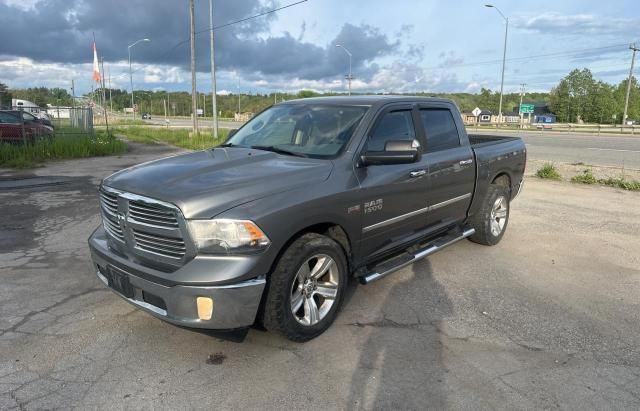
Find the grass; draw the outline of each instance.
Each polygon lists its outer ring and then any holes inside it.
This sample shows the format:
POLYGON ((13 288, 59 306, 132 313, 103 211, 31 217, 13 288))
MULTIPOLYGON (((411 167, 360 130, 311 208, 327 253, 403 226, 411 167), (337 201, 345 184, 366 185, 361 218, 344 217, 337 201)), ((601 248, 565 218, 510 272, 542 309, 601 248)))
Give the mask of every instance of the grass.
POLYGON ((613 178, 611 177, 606 179, 600 179, 597 181, 601 184, 618 188, 631 191, 640 191, 640 181, 634 180, 628 180, 623 177, 617 178, 613 178))
POLYGON ((640 191, 640 181, 634 180, 629 180, 623 177, 615 178, 611 177, 607 178, 598 179, 592 174, 591 170, 588 169, 583 171, 583 173, 575 176, 570 180, 575 183, 588 184, 600 184, 613 187, 631 191, 640 191))
MULTIPOLYGON (((135 126, 138 125, 144 125, 147 123, 143 120, 139 119, 131 119, 113 118, 109 118, 109 126, 131 125, 135 126)), ((100 125, 104 125, 105 121, 101 121, 100 125)))
POLYGON ((31 168, 50 160, 56 160, 111 155, 124 153, 127 149, 126 144, 103 131, 96 131, 95 137, 83 134, 69 135, 58 135, 51 141, 41 141, 31 144, 16 145, 14 144, 0 143, 0 167, 19 168, 31 168))
POLYGON ((536 173, 537 177, 544 179, 559 180, 561 179, 561 176, 553 164, 549 163, 545 163, 540 169, 538 169, 536 173))
POLYGON ((190 137, 190 131, 186 129, 173 129, 159 128, 137 127, 128 127, 124 128, 117 128, 114 133, 124 135, 128 140, 147 144, 164 143, 183 148, 195 150, 200 150, 212 147, 225 141, 229 130, 227 129, 219 129, 219 138, 215 141, 209 132, 202 132, 190 137))
POLYGON ((590 169, 585 169, 582 174, 577 175, 572 178, 571 181, 575 183, 588 184, 595 184, 599 181, 598 180, 592 173, 590 169))

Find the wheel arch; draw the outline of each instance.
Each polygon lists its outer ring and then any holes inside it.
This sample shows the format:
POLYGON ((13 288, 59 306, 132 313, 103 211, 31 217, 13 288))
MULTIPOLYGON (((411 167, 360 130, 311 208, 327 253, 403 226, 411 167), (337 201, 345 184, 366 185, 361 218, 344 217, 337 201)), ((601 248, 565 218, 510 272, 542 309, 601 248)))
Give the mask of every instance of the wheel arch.
POLYGON ((511 175, 507 172, 506 171, 502 171, 502 172, 497 173, 495 177, 492 179, 491 184, 493 184, 503 186, 507 189, 509 194, 509 198, 513 197, 512 196, 512 180, 511 175))
POLYGON ((344 252, 349 266, 351 266, 352 246, 352 242, 346 230, 340 224, 333 222, 323 222, 321 223, 315 223, 300 229, 292 235, 288 239, 279 250, 277 255, 272 264, 272 266, 269 272, 273 270, 275 266, 278 262, 281 256, 290 245, 297 239, 307 233, 314 233, 324 235, 334 240, 340 245, 344 252))

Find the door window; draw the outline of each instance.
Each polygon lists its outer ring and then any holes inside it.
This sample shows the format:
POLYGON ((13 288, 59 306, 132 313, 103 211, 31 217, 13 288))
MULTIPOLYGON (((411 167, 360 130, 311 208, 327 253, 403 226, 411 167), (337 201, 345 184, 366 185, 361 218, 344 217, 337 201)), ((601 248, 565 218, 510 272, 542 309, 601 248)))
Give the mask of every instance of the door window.
POLYGON ((460 143, 458 131, 453 117, 450 110, 446 109, 424 109, 420 111, 420 115, 426 134, 426 151, 431 152, 444 150, 459 147, 460 143))
POLYGON ((15 116, 12 115, 8 113, 0 112, 0 123, 20 123, 19 119, 15 116))
POLYGON ((385 113, 382 118, 376 126, 368 141, 367 151, 384 151, 386 142, 394 140, 406 140, 413 141, 415 138, 415 132, 412 119, 411 110, 403 110, 385 113))

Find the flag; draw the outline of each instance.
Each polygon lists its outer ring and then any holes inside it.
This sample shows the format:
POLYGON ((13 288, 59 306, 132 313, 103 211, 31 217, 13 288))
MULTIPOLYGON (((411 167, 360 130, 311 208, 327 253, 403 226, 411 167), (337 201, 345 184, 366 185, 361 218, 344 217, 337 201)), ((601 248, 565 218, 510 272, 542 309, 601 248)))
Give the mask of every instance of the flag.
POLYGON ((93 46, 93 78, 96 82, 100 82, 102 78, 100 72, 98 59, 95 40, 94 39, 93 46))

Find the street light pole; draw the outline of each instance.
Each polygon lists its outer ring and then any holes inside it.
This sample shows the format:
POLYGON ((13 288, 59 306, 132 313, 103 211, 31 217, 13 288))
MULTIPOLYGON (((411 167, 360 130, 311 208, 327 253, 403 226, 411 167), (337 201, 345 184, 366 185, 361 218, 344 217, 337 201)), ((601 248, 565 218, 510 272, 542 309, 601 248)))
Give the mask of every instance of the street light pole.
POLYGON ((485 7, 494 8, 501 16, 505 21, 505 34, 504 39, 503 58, 502 65, 501 84, 500 91, 499 110, 499 114, 498 121, 500 125, 502 122, 502 110, 503 96, 504 80, 506 57, 508 30, 509 19, 501 12, 499 8, 491 4, 485 4, 485 7))
POLYGON ((130 77, 131 97, 131 107, 132 111, 133 119, 135 119, 134 100, 133 82, 132 77, 132 71, 131 52, 131 48, 137 44, 141 42, 150 42, 151 40, 147 38, 145 38, 136 41, 128 46, 128 50, 129 70, 130 77))
POLYGON ((348 85, 348 95, 351 95, 351 90, 352 70, 352 54, 348 49, 343 46, 339 44, 336 44, 336 47, 342 48, 348 55, 349 57, 349 64, 348 85))

